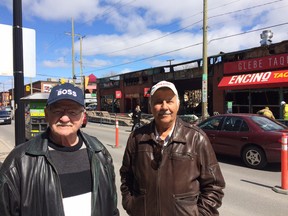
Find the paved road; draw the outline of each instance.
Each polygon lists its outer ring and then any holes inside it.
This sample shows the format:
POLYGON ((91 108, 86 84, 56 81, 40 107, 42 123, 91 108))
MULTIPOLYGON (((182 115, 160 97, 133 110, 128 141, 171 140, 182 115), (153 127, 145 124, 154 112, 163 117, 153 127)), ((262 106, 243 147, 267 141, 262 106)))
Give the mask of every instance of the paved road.
MULTIPOLYGON (((224 191, 225 193, 222 206, 219 210, 221 215, 226 216, 286 216, 288 211, 288 195, 284 195, 273 191, 272 188, 276 186, 281 186, 281 178, 280 165, 270 165, 264 170, 255 170, 247 168, 237 159, 235 159, 224 157, 218 157, 221 168, 227 185, 224 191)), ((87 128, 82 129, 86 132, 99 138, 107 147, 113 157, 116 176, 116 183, 118 191, 118 202, 121 215, 125 216, 127 215, 121 205, 121 195, 119 190, 120 182, 119 171, 128 136, 130 132, 130 127, 119 127, 119 146, 115 149, 115 127, 110 125, 100 125, 97 123, 88 123, 87 128)), ((3 140, 10 146, 14 146, 14 129, 12 129, 12 126, 0 126, 0 147, 3 140)))

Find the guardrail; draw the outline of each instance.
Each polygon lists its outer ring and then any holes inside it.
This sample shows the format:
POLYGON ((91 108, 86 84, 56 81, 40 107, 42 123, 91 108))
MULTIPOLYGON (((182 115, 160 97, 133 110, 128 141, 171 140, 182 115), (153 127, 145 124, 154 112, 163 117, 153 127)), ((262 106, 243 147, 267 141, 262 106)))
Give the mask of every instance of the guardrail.
POLYGON ((128 116, 128 114, 122 114, 110 113, 107 111, 87 111, 87 117, 88 121, 103 124, 115 124, 117 119, 120 126, 132 126, 131 117, 128 116))
MULTIPOLYGON (((131 116, 127 113, 110 113, 107 111, 87 111, 87 117, 88 121, 102 124, 115 124, 117 119, 120 126, 132 126, 133 124, 131 116)), ((193 115, 179 115, 180 118, 185 121, 189 123, 194 124, 196 123, 198 119, 197 116, 193 115)), ((141 123, 142 125, 147 124, 153 120, 153 115, 151 114, 142 113, 141 116, 141 123)))

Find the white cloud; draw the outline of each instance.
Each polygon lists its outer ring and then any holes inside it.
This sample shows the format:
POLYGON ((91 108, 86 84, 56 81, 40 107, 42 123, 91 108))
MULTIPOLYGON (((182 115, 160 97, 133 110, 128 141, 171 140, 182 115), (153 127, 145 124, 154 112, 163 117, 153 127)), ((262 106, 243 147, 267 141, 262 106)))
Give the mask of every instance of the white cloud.
POLYGON ((61 58, 58 58, 60 59, 53 61, 49 60, 45 60, 41 63, 46 67, 51 68, 67 68, 71 66, 66 62, 65 63, 65 59, 61 58))
MULTIPOLYGON (((203 1, 177 0, 62 0, 23 0, 23 16, 33 22, 40 20, 52 25, 56 23, 67 23, 74 17, 77 32, 87 35, 83 41, 83 64, 86 69, 108 67, 115 65, 119 65, 141 59, 146 60, 138 63, 153 67, 165 64, 165 60, 173 58, 175 63, 202 58, 202 35, 203 1), (156 55, 156 58, 146 59, 156 55)), ((217 55, 220 51, 228 52, 260 46, 260 35, 262 30, 249 33, 247 32, 271 26, 274 35, 271 41, 279 42, 287 39, 287 25, 272 27, 278 24, 287 22, 288 16, 287 12, 288 2, 279 0, 264 0, 260 1, 242 0, 224 0, 220 1, 208 0, 208 55, 217 55)), ((64 43, 57 47, 53 47, 49 50, 43 49, 44 53, 39 53, 37 58, 50 58, 53 53, 55 59, 42 62, 45 67, 68 67, 69 63, 64 61, 70 53, 71 43, 64 43), (51 53, 49 57, 44 54, 51 53)), ((128 71, 137 67, 133 64, 112 69, 116 71, 128 71)), ((11 9, 11 0, 2 0, 1 4, 11 9)), ((75 40, 75 52, 79 59, 79 41, 75 40)), ((54 29, 63 34, 64 29, 54 29)), ((137 70, 143 69, 141 64, 137 70)))

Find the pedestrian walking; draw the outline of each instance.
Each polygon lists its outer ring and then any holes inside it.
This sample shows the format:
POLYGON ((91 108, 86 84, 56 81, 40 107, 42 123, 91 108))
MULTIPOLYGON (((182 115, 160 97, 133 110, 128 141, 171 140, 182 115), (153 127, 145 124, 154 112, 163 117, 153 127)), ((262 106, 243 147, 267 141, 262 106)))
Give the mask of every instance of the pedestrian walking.
POLYGON ((135 128, 139 128, 141 123, 141 110, 139 105, 137 105, 134 110, 132 116, 133 125, 131 130, 132 132, 135 128))

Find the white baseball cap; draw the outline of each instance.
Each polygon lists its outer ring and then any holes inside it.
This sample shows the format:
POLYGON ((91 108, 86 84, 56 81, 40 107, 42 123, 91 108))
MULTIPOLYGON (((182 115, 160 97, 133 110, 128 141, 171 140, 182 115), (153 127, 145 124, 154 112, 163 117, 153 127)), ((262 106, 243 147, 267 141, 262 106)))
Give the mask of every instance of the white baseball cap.
POLYGON ((158 89, 163 88, 168 88, 172 90, 174 94, 178 97, 178 92, 174 84, 170 82, 166 81, 161 81, 157 83, 153 86, 152 87, 150 93, 150 97, 153 96, 153 95, 158 89))
POLYGON ((281 104, 282 105, 286 104, 286 102, 284 101, 282 101, 281 104))

